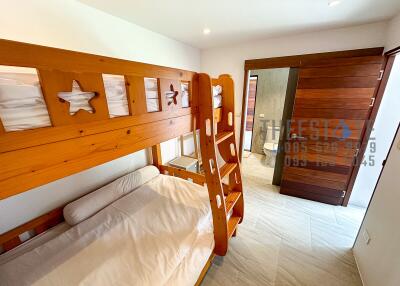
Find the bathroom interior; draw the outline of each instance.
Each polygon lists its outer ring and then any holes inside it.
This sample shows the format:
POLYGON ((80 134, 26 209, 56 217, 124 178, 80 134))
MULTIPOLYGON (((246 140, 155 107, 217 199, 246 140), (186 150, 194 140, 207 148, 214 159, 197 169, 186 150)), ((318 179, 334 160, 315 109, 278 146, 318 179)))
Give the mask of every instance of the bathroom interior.
POLYGON ((274 68, 270 69, 250 70, 249 75, 247 93, 247 110, 243 146, 244 150, 242 159, 244 171, 252 176, 266 180, 269 184, 279 185, 283 164, 283 153, 278 151, 284 146, 285 134, 285 127, 287 120, 291 118, 295 93, 297 82, 297 68, 274 68))

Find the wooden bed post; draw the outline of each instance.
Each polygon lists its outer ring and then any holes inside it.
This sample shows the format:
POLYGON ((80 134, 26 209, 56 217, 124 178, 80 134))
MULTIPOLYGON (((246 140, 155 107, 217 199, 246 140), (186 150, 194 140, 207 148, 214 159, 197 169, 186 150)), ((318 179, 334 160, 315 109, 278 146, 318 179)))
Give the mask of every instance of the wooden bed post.
POLYGON ((152 151, 153 165, 157 167, 159 169, 162 164, 161 148, 160 144, 157 144, 152 146, 152 151))
POLYGON ((4 127, 1 121, 1 118, 0 121, 0 134, 3 134, 5 131, 4 127))

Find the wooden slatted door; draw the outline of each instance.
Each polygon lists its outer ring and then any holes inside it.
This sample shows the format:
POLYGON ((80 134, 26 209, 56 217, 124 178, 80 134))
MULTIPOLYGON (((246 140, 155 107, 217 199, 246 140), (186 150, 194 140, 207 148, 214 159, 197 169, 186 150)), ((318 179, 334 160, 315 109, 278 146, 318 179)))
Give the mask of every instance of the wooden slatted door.
POLYGON ((383 56, 369 56, 367 57, 341 58, 320 60, 303 64, 299 71, 299 79, 295 99, 293 114, 285 145, 285 165, 281 185, 281 193, 335 205, 342 205, 348 188, 351 175, 358 155, 361 138, 367 126, 370 113, 374 100, 375 90, 378 84, 383 61, 383 56))
POLYGON ((249 80, 249 88, 248 97, 247 108, 246 127, 246 131, 251 131, 253 130, 254 118, 255 107, 256 97, 257 83, 258 77, 256 76, 252 76, 249 80))

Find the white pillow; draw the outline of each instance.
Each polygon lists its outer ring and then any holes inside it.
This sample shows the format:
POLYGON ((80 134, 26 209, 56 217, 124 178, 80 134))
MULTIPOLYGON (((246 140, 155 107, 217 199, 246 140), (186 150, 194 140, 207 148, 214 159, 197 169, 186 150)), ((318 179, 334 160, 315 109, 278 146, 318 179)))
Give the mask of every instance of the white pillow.
POLYGON ((63 214, 66 222, 71 226, 75 225, 92 216, 118 199, 151 180, 160 174, 159 170, 154 166, 151 165, 137 170, 122 177, 101 188, 86 195, 66 205, 63 210, 63 214))

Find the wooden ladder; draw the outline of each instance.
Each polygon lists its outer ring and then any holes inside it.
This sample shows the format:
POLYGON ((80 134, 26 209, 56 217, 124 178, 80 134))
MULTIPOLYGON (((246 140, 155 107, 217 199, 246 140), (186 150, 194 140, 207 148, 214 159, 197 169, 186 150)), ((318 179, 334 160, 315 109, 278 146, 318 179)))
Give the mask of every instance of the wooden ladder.
POLYGON ((235 137, 234 106, 234 84, 232 78, 228 75, 222 75, 217 79, 212 79, 206 74, 199 74, 200 138, 201 152, 203 164, 213 217, 215 245, 215 254, 222 256, 226 254, 228 247, 228 242, 231 237, 236 235, 236 231, 243 218, 244 205, 242 187, 241 171, 235 137), (218 85, 222 86, 222 99, 221 116, 219 122, 215 124, 212 86, 218 85))

